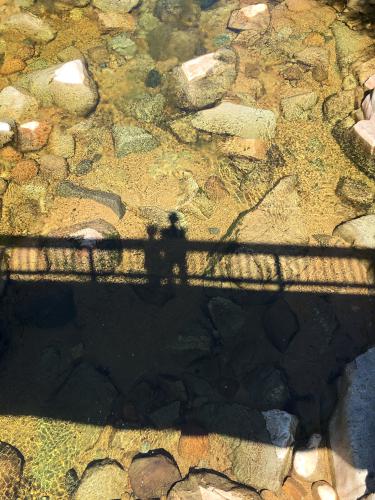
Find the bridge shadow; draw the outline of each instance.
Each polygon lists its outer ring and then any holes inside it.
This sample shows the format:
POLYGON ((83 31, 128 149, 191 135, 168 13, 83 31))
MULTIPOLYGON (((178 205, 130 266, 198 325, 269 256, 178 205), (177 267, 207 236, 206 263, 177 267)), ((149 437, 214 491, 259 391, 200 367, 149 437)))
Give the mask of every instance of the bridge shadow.
POLYGON ((335 383, 345 365, 375 342, 373 296, 374 284, 371 280, 371 266, 374 261, 374 251, 344 248, 260 245, 188 241, 183 237, 157 238, 154 233, 148 240, 101 240, 83 243, 74 239, 4 236, 0 238, 5 289, 1 304, 0 413, 6 415, 32 415, 100 425, 110 424, 120 428, 178 428, 194 424, 206 431, 241 437, 241 426, 233 426, 239 406, 257 410, 282 409, 299 416, 301 436, 324 430, 336 402, 335 383), (226 407, 226 420, 212 418, 217 409, 226 407), (165 259, 173 260, 165 268, 165 259))

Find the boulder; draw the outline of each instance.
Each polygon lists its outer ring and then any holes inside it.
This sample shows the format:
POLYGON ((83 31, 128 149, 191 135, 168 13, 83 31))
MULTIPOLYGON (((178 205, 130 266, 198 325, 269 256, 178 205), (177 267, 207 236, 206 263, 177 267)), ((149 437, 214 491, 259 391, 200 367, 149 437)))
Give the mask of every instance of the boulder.
POLYGON ((49 106, 54 105, 63 109, 73 114, 84 116, 93 111, 97 104, 99 99, 97 88, 95 83, 88 71, 85 62, 80 59, 70 61, 28 74, 27 75, 25 82, 31 94, 36 97, 43 106, 49 106))
POLYGON ((159 498, 167 494, 173 484, 181 480, 181 475, 177 466, 173 460, 166 453, 158 452, 136 457, 132 462, 129 468, 129 478, 131 486, 136 497, 140 499, 148 499, 159 498))
POLYGON ((215 103, 228 91, 235 80, 236 76, 236 55, 234 51, 226 48, 222 48, 213 53, 209 53, 183 63, 172 71, 170 79, 170 92, 177 106, 184 109, 194 110, 203 108, 215 103))
POLYGON ((329 426, 329 436, 333 468, 335 476, 335 486, 340 500, 352 500, 362 497, 369 489, 374 487, 373 480, 375 473, 375 459, 373 443, 375 442, 375 418, 374 414, 375 400, 375 386, 373 382, 375 375, 375 348, 371 348, 347 366, 340 382, 339 389, 339 401, 329 426))
POLYGON ((103 459, 94 461, 88 465, 83 474, 77 489, 73 495, 71 500, 111 500, 121 498, 126 494, 127 484, 127 475, 121 465, 115 461, 107 459, 103 459))
POLYGON ((217 500, 221 499, 232 500, 260 500, 260 496, 254 490, 234 482, 222 475, 212 472, 207 471, 193 470, 184 480, 177 483, 173 486, 168 495, 168 500, 217 500))
POLYGON ((241 137, 247 139, 261 139, 268 140, 274 137, 276 129, 276 115, 271 111, 227 102, 223 102, 216 107, 198 112, 192 120, 193 126, 198 129, 217 134, 226 134, 241 137))
POLYGON ((340 237, 352 245, 356 247, 368 248, 375 249, 375 214, 370 214, 343 223, 337 226, 333 231, 333 235, 340 237))

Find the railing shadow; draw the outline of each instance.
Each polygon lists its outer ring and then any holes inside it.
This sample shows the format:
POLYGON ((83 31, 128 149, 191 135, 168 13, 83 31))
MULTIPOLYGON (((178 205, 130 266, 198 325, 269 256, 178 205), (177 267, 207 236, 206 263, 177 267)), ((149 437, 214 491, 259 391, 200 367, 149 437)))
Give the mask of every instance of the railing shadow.
POLYGON ((239 405, 258 410, 283 409, 297 415, 306 434, 324 428, 334 406, 334 383, 346 363, 375 342, 372 273, 374 251, 364 249, 194 241, 184 239, 112 240, 84 240, 57 238, 4 236, 0 238, 3 275, 6 287, 1 306, 0 413, 12 415, 32 415, 100 425, 169 428, 196 421, 210 432, 236 435, 242 432, 228 423, 209 418, 206 410, 224 405, 235 414, 239 405))

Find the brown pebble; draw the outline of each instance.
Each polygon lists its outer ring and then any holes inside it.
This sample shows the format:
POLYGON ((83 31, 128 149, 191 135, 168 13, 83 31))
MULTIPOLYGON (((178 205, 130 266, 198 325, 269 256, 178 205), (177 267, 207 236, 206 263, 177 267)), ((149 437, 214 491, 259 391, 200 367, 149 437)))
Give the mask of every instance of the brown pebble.
POLYGON ((7 58, 3 63, 0 69, 0 74, 4 75, 8 75, 19 72, 24 70, 26 66, 25 62, 21 59, 17 57, 13 58, 7 58))
POLYGON ((38 165, 36 161, 31 159, 25 159, 19 161, 11 171, 11 179, 17 183, 21 183, 26 182, 30 180, 38 174, 38 165))
POLYGON ((1 149, 0 150, 0 155, 3 160, 10 162, 16 162, 22 159, 22 154, 16 150, 16 149, 11 146, 7 146, 1 149))
POLYGON ((41 149, 47 144, 48 140, 51 130, 51 126, 48 122, 44 121, 34 121, 22 124, 18 127, 18 143, 19 149, 23 152, 36 151, 41 149))
POLYGON ((328 78, 328 73, 327 69, 321 66, 315 66, 312 70, 312 76, 315 81, 319 82, 323 82, 327 80, 328 78))

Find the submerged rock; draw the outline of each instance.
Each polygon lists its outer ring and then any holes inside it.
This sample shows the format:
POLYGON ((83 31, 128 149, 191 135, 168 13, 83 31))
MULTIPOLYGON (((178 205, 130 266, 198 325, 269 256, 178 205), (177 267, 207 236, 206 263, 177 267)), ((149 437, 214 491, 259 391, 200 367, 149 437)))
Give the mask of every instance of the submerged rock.
POLYGON ((285 118, 290 121, 299 120, 307 120, 311 117, 313 109, 318 101, 318 95, 314 91, 309 93, 299 94, 294 96, 286 97, 281 100, 281 107, 285 118))
POLYGON ((199 469, 191 471, 185 479, 175 484, 168 494, 168 500, 198 500, 202 499, 209 500, 227 499, 236 500, 260 500, 261 497, 253 490, 238 483, 232 481, 226 477, 217 473, 208 471, 200 471, 199 469))
POLYGON ((220 134, 226 134, 241 137, 247 139, 263 139, 268 140, 274 137, 276 128, 276 119, 275 114, 271 111, 227 102, 223 102, 216 107, 198 112, 192 120, 193 127, 205 131, 220 134))
POLYGON ((181 479, 181 475, 177 466, 173 460, 166 453, 157 452, 147 455, 136 457, 131 464, 129 468, 129 479, 134 493, 137 498, 146 499, 159 498, 167 494, 172 485, 181 479))
POLYGON ((170 91, 178 107, 191 110, 203 108, 218 101, 229 89, 234 82, 236 75, 236 55, 234 51, 230 49, 223 48, 213 53, 206 54, 186 62, 174 69, 171 75, 170 87, 170 91))
POLYGON ((144 153, 152 150, 159 146, 159 140, 143 129, 139 127, 128 125, 114 125, 112 130, 117 158, 121 158, 133 153, 144 153))
POLYGON ((27 74, 26 80, 26 84, 31 94, 35 96, 43 106, 49 106, 54 105, 62 108, 73 114, 84 116, 93 111, 97 104, 99 99, 97 88, 95 82, 89 74, 84 60, 78 59, 27 74))
POLYGON ((339 402, 329 426, 329 437, 337 492, 340 500, 351 500, 362 497, 369 489, 374 487, 373 480, 375 473, 375 460, 373 446, 375 439, 374 411, 375 403, 375 387, 373 383, 375 375, 375 347, 358 357, 346 367, 345 372, 341 380, 339 402))
POLYGON ((133 9, 138 5, 140 0, 93 0, 93 6, 99 9, 104 12, 125 13, 129 12, 133 9))
POLYGON ((20 12, 22 13, 15 14, 6 19, 0 27, 0 31, 17 31, 29 38, 38 42, 48 42, 54 39, 56 35, 56 31, 49 26, 47 22, 29 12, 20 12))
POLYGON ((72 497, 72 500, 102 500, 122 498, 126 494, 127 478, 126 473, 120 464, 113 460, 104 459, 94 461, 87 466, 76 491, 72 497))
POLYGON ((375 214, 370 214, 354 219, 350 221, 344 222, 336 227, 333 233, 334 236, 338 236, 354 246, 375 249, 375 214))
POLYGON ((375 195, 371 190, 364 182, 357 180, 352 179, 345 176, 340 178, 336 188, 336 193, 342 201, 344 203, 355 207, 359 209, 366 209, 370 207, 374 200, 375 195))
POLYGON ((248 5, 238 10, 232 12, 228 25, 229 28, 240 31, 245 30, 249 30, 260 35, 264 34, 270 23, 270 14, 268 6, 266 3, 258 3, 254 5, 248 5))
POLYGON ((0 122, 0 148, 4 146, 6 144, 10 142, 11 142, 14 137, 16 129, 15 124, 13 120, 3 120, 1 121, 0 122))
POLYGON ((9 444, 4 442, 0 442, 0 497, 9 500, 16 500, 18 497, 18 491, 23 474, 24 458, 18 449, 9 444))
POLYGON ((3 89, 0 93, 0 115, 2 119, 19 121, 24 119, 33 118, 38 110, 38 103, 35 98, 23 89, 19 89, 15 87, 9 86, 3 89))
POLYGON ((90 189, 79 186, 69 181, 63 181, 58 185, 56 193, 58 196, 67 197, 71 197, 89 199, 107 206, 121 219, 125 215, 126 207, 119 195, 113 193, 90 189))

